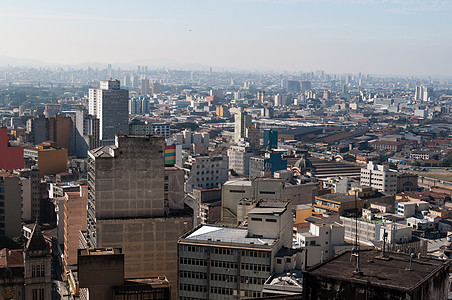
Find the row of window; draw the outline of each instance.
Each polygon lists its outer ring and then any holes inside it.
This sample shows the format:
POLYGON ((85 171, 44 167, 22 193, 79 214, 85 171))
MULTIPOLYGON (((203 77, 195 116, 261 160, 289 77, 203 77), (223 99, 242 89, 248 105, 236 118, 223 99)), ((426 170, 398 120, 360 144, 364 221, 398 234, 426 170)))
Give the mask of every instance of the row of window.
POLYGON ((249 270, 259 272, 263 271, 264 272, 270 272, 270 266, 268 265, 257 264, 249 263, 241 263, 241 269, 244 270, 249 270))
POLYGON ((215 273, 211 273, 210 276, 210 280, 215 281, 228 282, 232 282, 236 283, 237 281, 237 276, 233 275, 219 274, 215 273))
POLYGON ((199 292, 206 293, 207 291, 207 287, 205 286, 197 285, 187 284, 181 283, 180 286, 180 290, 183 291, 199 292))
POLYGON ((191 258, 181 257, 179 263, 181 264, 190 265, 207 266, 207 260, 203 259, 191 258))
POLYGON ((182 278, 186 278, 203 279, 207 279, 207 273, 203 272, 184 271, 180 271, 179 274, 180 277, 182 278))
POLYGON ((211 260, 211 262, 210 266, 212 267, 221 268, 232 269, 232 268, 236 269, 237 267, 237 262, 221 261, 215 260, 211 260))
MULTIPOLYGON (((277 220, 275 219, 265 219, 266 222, 277 222, 277 220)), ((256 218, 252 217, 251 220, 254 221, 262 221, 262 218, 256 218)))
POLYGON ((248 284, 263 285, 265 283, 266 279, 267 278, 263 278, 253 277, 252 277, 245 276, 241 277, 241 283, 248 284))
POLYGON ((231 288, 219 287, 215 287, 211 286, 210 289, 210 293, 214 294, 227 295, 233 295, 233 289, 231 288))

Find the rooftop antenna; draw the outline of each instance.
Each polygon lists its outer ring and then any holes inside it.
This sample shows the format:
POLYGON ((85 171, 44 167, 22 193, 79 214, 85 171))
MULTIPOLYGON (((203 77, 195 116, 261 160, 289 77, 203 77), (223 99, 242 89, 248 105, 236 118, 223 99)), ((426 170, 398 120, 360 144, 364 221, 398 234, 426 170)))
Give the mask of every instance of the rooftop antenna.
POLYGON ((383 258, 387 257, 386 256, 385 250, 386 246, 386 239, 387 241, 388 233, 387 234, 386 229, 384 229, 383 238, 383 244, 381 256, 383 258))
POLYGON ((360 255, 358 239, 358 214, 357 195, 357 191, 356 188, 354 192, 355 200, 355 244, 353 249, 352 250, 352 255, 356 257, 356 267, 354 272, 352 272, 356 275, 362 275, 362 273, 359 266, 360 262, 360 255))

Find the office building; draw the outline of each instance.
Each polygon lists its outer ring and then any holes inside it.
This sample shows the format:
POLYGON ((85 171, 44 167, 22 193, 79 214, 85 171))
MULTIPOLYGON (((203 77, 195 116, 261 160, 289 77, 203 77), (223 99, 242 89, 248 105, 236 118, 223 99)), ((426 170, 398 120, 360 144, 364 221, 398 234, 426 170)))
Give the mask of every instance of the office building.
POLYGON ((8 172, 0 171, 0 205, 3 211, 0 215, 0 236, 11 238, 21 236, 22 220, 22 205, 21 186, 19 177, 16 176, 8 172))
POLYGON ((128 90, 120 89, 120 84, 119 80, 107 80, 100 82, 100 89, 89 89, 89 114, 95 116, 100 120, 99 127, 99 137, 102 145, 106 145, 113 144, 115 139, 116 134, 128 134, 128 90))
POLYGON ((252 119, 250 115, 249 115, 245 112, 240 112, 235 115, 235 121, 234 142, 237 143, 241 140, 245 138, 247 134, 247 128, 251 125, 252 119))
POLYGON ((395 172, 389 171, 389 166, 385 165, 376 165, 372 162, 367 163, 367 168, 362 168, 361 171, 360 184, 363 186, 368 186, 374 188, 380 192, 395 195, 397 190, 397 173, 395 172))
POLYGON ((81 107, 77 109, 73 121, 74 134, 75 138, 73 139, 75 147, 74 152, 77 157, 82 158, 86 158, 89 150, 96 148, 100 146, 100 120, 96 117, 87 113, 89 112, 85 108, 81 107))
POLYGON ((272 274, 280 274, 289 272, 293 274, 301 270, 301 249, 292 249, 292 231, 293 221, 290 203, 275 201, 262 201, 248 215, 248 228, 230 227, 215 225, 200 225, 180 238, 178 244, 178 254, 179 258, 178 269, 178 288, 180 299, 236 299, 258 297, 264 296, 264 284, 272 274))

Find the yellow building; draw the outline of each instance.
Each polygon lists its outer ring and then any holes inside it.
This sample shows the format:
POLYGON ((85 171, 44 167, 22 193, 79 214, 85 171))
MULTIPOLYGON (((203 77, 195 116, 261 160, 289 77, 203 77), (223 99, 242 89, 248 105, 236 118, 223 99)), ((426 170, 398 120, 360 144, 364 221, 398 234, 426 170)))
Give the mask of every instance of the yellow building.
POLYGON ((40 174, 40 178, 42 178, 46 175, 54 175, 58 173, 63 172, 67 169, 67 149, 45 148, 41 146, 38 148, 24 149, 24 158, 30 158, 36 161, 39 169, 40 174))
POLYGON ((296 217, 295 224, 305 223, 306 222, 305 219, 311 216, 312 216, 313 208, 311 204, 304 204, 295 206, 294 207, 296 213, 296 217))

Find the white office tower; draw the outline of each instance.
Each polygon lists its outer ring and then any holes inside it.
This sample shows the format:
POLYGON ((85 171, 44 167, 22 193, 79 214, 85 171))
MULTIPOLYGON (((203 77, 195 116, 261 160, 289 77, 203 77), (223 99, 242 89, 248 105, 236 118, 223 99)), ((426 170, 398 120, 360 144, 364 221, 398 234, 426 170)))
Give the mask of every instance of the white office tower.
POLYGON ((128 97, 129 91, 124 89, 120 89, 120 80, 108 80, 104 81, 100 81, 100 89, 89 89, 89 114, 97 117, 100 121, 100 128, 99 133, 101 144, 106 145, 114 144, 115 140, 115 135, 120 134, 128 134, 128 97))
POLYGON ((275 106, 283 106, 287 105, 287 96, 285 95, 277 94, 276 96, 275 94, 274 102, 275 106))
POLYGON ((252 125, 252 119, 250 115, 249 115, 245 112, 240 112, 235 115, 235 125, 234 138, 234 142, 237 143, 242 139, 246 137, 246 132, 249 126, 252 125))
POLYGON ((360 184, 363 186, 368 186, 373 188, 381 192, 391 194, 396 194, 397 184, 397 173, 395 172, 389 171, 389 167, 386 165, 376 165, 372 162, 368 162, 367 168, 362 168, 361 171, 360 184))

